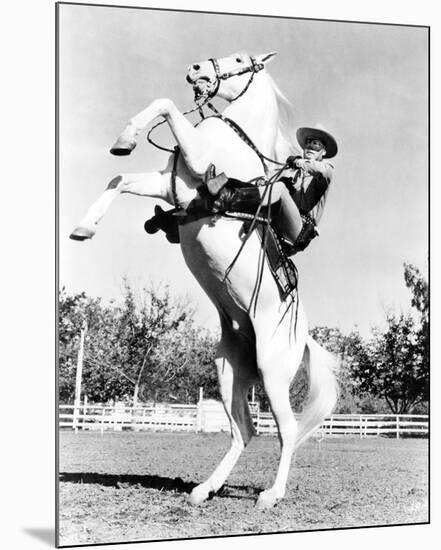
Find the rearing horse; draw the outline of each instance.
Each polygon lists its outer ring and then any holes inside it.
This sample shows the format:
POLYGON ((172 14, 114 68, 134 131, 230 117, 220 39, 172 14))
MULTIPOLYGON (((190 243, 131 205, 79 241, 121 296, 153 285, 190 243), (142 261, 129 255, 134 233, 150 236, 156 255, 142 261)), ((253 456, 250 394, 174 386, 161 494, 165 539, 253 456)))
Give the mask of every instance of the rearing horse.
MULTIPOLYGON (((308 335, 307 318, 295 293, 296 322, 287 312, 291 303, 282 296, 266 262, 258 275, 262 254, 262 243, 255 231, 244 241, 241 221, 209 213, 204 217, 179 225, 180 244, 186 263, 219 312, 221 335, 216 361, 220 393, 231 427, 231 447, 210 477, 194 489, 189 497, 189 503, 198 504, 220 489, 254 432, 247 399, 250 387, 260 378, 267 394, 278 430, 281 449, 278 471, 272 487, 260 493, 257 505, 271 507, 284 496, 291 459, 296 448, 307 439, 334 407, 337 394, 334 358, 308 335), (309 395, 301 420, 298 424, 292 412, 289 397, 289 387, 302 361, 309 367, 309 395), (259 275, 259 293, 255 299, 256 279, 259 275)), ((160 198, 184 211, 197 196, 202 178, 211 164, 232 178, 244 181, 265 176, 264 156, 283 162, 291 151, 283 125, 288 104, 264 67, 275 54, 271 53, 253 57, 240 53, 218 60, 210 60, 193 64, 188 68, 187 81, 193 86, 197 100, 217 96, 229 103, 222 115, 231 119, 254 144, 253 148, 219 116, 206 117, 194 127, 169 99, 157 99, 130 120, 111 151, 115 154, 129 154, 135 146, 137 134, 158 117, 163 117, 171 129, 181 153, 175 163, 172 155, 165 169, 157 172, 119 175, 113 179, 72 234, 72 238, 82 240, 93 236, 98 222, 116 196, 125 193, 160 198)))

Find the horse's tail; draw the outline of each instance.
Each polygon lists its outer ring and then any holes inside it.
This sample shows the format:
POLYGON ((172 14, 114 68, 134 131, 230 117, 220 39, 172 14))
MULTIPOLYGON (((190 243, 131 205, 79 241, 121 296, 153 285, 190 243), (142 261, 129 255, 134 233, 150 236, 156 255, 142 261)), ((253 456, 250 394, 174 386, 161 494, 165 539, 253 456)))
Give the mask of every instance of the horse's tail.
POLYGON ((330 415, 336 403, 338 395, 338 386, 336 376, 338 365, 336 358, 329 352, 318 344, 311 336, 308 336, 303 359, 305 365, 309 371, 309 392, 307 401, 304 407, 301 420, 299 422, 296 443, 296 449, 306 440, 323 421, 326 416, 330 415))

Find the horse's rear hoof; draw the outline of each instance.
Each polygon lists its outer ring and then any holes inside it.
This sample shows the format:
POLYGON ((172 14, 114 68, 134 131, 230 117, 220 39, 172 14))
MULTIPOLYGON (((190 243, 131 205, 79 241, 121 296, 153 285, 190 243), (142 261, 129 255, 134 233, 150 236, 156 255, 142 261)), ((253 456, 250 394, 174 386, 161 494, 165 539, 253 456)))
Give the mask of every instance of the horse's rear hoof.
POLYGON ((190 505, 197 506, 201 504, 208 499, 209 495, 209 491, 204 484, 200 484, 194 488, 188 497, 187 501, 190 505))
POLYGON ((91 228, 78 226, 70 235, 69 238, 73 240, 79 241, 83 241, 89 239, 93 237, 96 231, 91 228))
POLYGON ((129 155, 136 146, 136 142, 134 141, 128 141, 120 139, 119 138, 115 144, 114 144, 110 150, 110 154, 117 156, 125 156, 129 155))
POLYGON ((261 492, 256 503, 256 508, 260 510, 264 510, 273 508, 279 501, 281 497, 277 497, 271 489, 261 492))

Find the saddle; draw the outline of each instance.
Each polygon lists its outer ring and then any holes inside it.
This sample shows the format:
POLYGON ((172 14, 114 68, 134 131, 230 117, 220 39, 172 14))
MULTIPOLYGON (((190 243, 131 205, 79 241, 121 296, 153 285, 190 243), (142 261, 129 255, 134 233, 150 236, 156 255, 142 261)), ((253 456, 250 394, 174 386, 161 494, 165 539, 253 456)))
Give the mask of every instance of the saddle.
MULTIPOLYGON (((147 233, 153 234, 163 230, 169 243, 179 243, 179 226, 208 216, 217 215, 242 220, 244 234, 248 235, 250 231, 256 231, 264 248, 266 260, 279 289, 283 299, 297 288, 298 275, 295 263, 288 257, 304 249, 317 234, 314 222, 306 216, 302 216, 304 223, 301 233, 295 243, 287 239, 270 214, 268 207, 259 207, 261 200, 258 188, 236 179, 229 178, 223 173, 215 176, 215 167, 211 164, 204 177, 203 183, 198 189, 198 197, 191 202, 185 211, 179 208, 174 208, 166 211, 156 204, 154 211, 154 216, 145 222, 144 228, 147 233)), ((276 212, 278 207, 277 203, 271 205, 271 212, 276 212)))

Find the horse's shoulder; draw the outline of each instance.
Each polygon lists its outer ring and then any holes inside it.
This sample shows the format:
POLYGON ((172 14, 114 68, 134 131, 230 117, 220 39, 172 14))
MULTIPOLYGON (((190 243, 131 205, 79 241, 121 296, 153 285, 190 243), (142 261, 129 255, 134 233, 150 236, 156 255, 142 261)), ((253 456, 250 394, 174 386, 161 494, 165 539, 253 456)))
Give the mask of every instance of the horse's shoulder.
POLYGON ((214 117, 208 117, 201 122, 199 126, 201 132, 207 140, 207 142, 214 143, 223 144, 224 147, 233 148, 235 151, 238 147, 254 155, 254 153, 241 137, 237 131, 236 131, 228 124, 220 118, 212 116, 214 117))
POLYGON ((202 120, 198 126, 198 129, 203 132, 209 132, 213 130, 221 130, 225 129, 228 132, 230 129, 228 125, 219 117, 211 116, 213 117, 208 117, 202 120))

